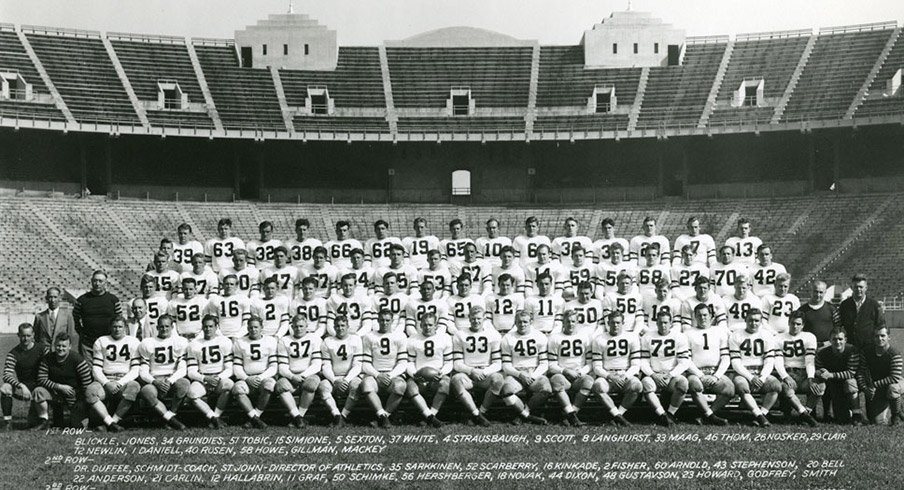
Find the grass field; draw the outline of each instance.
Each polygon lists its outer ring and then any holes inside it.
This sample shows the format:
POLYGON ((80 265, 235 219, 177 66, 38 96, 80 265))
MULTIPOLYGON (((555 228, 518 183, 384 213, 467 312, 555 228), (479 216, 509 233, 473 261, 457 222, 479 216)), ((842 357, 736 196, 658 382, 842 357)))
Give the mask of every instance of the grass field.
MULTIPOLYGON (((195 428, 181 433, 163 429, 131 429, 123 433, 46 434, 27 431, 0 432, 0 487, 5 488, 103 488, 231 488, 268 487, 456 488, 465 485, 477 488, 586 488, 604 485, 619 488, 865 488, 886 489, 899 488, 904 466, 904 428, 826 425, 815 428, 777 424, 765 430, 742 425, 714 428, 683 424, 670 430, 644 424, 624 429, 596 425, 582 428, 517 426, 501 423, 485 429, 452 423, 438 430, 405 425, 388 431, 359 425, 338 430, 325 427, 294 429, 273 426, 261 431, 232 427, 219 431, 195 428), (408 465, 420 463, 453 463, 461 467, 417 470, 408 465), (468 439, 472 435, 512 437, 517 440, 485 441, 468 439), (86 455, 85 448, 107 448, 112 454, 86 455), (132 482, 90 481, 95 477, 138 479, 132 482), (269 468, 276 464, 313 465, 308 467, 269 468), (519 464, 521 469, 488 466, 502 463, 519 464), (252 481, 248 478, 282 478, 274 482, 252 481), (568 469, 546 466, 558 463, 570 463, 568 469), (305 440, 278 440, 287 437, 312 437, 305 440), (771 466, 757 469, 751 464, 765 462, 771 466), (336 467, 343 464, 380 466, 336 467), (147 464, 164 465, 157 468, 141 468, 147 464), (264 465, 242 469, 237 465, 264 465)), ((0 349, 9 349, 9 337, 0 342, 0 349)), ((18 403, 16 413, 22 416, 22 405, 18 403)))

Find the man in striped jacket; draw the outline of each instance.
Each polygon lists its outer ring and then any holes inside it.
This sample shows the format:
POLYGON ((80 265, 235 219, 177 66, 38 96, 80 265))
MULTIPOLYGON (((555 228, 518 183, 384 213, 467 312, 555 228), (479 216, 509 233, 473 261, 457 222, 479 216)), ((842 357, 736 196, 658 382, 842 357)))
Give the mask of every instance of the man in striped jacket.
POLYGON ((862 390, 866 396, 866 406, 868 419, 873 423, 881 423, 883 419, 886 408, 890 408, 891 414, 890 424, 894 425, 904 423, 904 409, 902 405, 904 390, 904 359, 898 350, 890 346, 888 326, 881 326, 874 331, 873 344, 864 348, 860 358, 861 363, 858 380, 862 390))
MULTIPOLYGON (((821 397, 827 392, 835 413, 835 417, 844 420, 848 417, 840 416, 839 408, 842 402, 846 400, 853 414, 852 421, 854 425, 862 425, 863 420, 860 412, 858 383, 856 377, 860 367, 860 354, 856 347, 847 343, 846 331, 840 327, 836 327, 830 335, 830 345, 819 350, 815 359, 815 375, 810 387, 815 397, 821 397)), ((828 414, 828 404, 824 408, 824 414, 828 414)))
MULTIPOLYGON (((55 408, 62 409, 64 405, 70 410, 70 425, 81 422, 86 414, 85 407, 85 388, 93 382, 91 367, 78 353, 71 350, 70 336, 65 332, 61 332, 55 337, 52 351, 44 355, 38 369, 38 386, 35 390, 33 399, 36 406, 40 422, 34 429, 39 430, 47 430, 50 426, 48 411, 48 402, 53 401, 55 408)), ((61 420, 60 413, 55 415, 55 420, 61 420)))

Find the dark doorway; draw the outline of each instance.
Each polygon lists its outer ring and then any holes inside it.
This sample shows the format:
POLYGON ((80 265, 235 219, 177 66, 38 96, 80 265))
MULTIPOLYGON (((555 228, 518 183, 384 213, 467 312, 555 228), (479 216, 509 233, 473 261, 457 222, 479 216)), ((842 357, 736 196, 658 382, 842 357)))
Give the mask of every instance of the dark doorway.
POLYGON ((241 62, 243 67, 251 68, 253 64, 252 49, 251 47, 241 47, 241 62))
POLYGON ((239 171, 238 182, 239 186, 238 193, 240 199, 247 200, 260 200, 261 171, 259 159, 252 156, 247 156, 243 155, 238 165, 239 171))
POLYGON ((680 45, 668 45, 668 66, 678 66, 680 63, 680 45))

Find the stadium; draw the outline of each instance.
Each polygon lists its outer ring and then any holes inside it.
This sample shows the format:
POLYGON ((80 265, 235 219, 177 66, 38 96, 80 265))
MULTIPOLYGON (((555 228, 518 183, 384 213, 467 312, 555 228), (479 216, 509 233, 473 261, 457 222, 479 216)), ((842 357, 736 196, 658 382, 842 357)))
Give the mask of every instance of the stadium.
POLYGON ((904 89, 904 34, 898 20, 723 36, 691 36, 649 13, 626 10, 587 26, 578 44, 553 45, 474 27, 444 28, 368 47, 338 45, 336 31, 303 13, 272 14, 224 39, 118 32, 0 23, 0 233, 3 239, 0 279, 0 346, 5 354, 15 343, 16 327, 44 309, 45 289, 58 285, 70 302, 88 290, 93 270, 107 271, 110 291, 123 301, 139 296, 141 279, 163 236, 175 239, 177 226, 187 223, 200 243, 216 237, 218 219, 231 218, 235 237, 257 239, 259 222, 271 221, 276 239, 294 239, 297 218, 310 220, 309 236, 335 241, 337 221, 349 220, 353 239, 370 239, 374 222, 386 220, 391 236, 411 237, 414 218, 424 218, 438 239, 450 239, 449 221, 461 219, 465 237, 479 238, 489 218, 498 220, 500 235, 516 238, 529 215, 539 218, 541 234, 557 238, 571 216, 591 241, 602 237, 602 219, 613 218, 619 238, 638 235, 647 216, 655 219, 659 232, 674 241, 694 216, 719 246, 736 233, 737 222, 744 217, 792 277, 791 288, 804 302, 814 281, 826 281, 837 303, 856 272, 869 276, 869 295, 881 301, 890 327, 904 319, 904 281, 898 271, 904 257, 904 199, 904 89))

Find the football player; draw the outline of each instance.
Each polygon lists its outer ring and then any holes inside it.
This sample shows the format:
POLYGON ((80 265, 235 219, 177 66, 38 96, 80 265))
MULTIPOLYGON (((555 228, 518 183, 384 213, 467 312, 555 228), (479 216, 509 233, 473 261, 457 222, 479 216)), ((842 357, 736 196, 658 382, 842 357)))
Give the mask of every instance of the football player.
POLYGON ((584 249, 587 256, 592 262, 594 258, 593 243, 588 236, 578 235, 579 224, 576 219, 572 217, 567 217, 564 223, 564 236, 557 237, 552 240, 552 248, 553 254, 563 264, 567 263, 572 255, 571 251, 574 246, 577 245, 584 249))
POLYGON ((604 314, 607 314, 612 311, 618 311, 623 315, 624 330, 641 335, 647 329, 643 309, 644 301, 640 293, 633 288, 633 276, 623 272, 617 278, 618 284, 618 288, 612 295, 606 295, 602 302, 604 314))
POLYGON ((788 332, 790 318, 792 314, 801 308, 799 297, 789 292, 791 276, 785 272, 776 276, 774 284, 774 292, 762 295, 762 311, 769 327, 774 334, 780 334, 788 332))
POLYGON ((750 281, 748 276, 738 276, 734 284, 734 293, 723 298, 726 308, 727 327, 732 331, 743 330, 746 326, 746 317, 751 309, 759 309, 762 305, 762 299, 750 293, 750 281))
POLYGON ((449 314, 451 315, 455 330, 468 330, 470 323, 470 312, 473 306, 481 306, 481 312, 485 303, 485 298, 472 292, 471 287, 472 282, 471 277, 467 274, 463 274, 457 277, 456 286, 457 293, 447 298, 448 308, 449 314))
POLYGON ((515 328, 503 336, 500 346, 503 372, 505 380, 499 394, 505 404, 514 408, 519 413, 515 423, 527 422, 539 425, 546 425, 546 419, 532 414, 542 411, 553 389, 547 376, 548 366, 547 336, 541 332, 532 329, 530 313, 520 309, 516 314, 515 328), (517 395, 525 390, 531 396, 526 406, 517 395))
POLYGON ((321 381, 320 374, 322 367, 322 340, 317 329, 309 327, 307 315, 300 313, 291 318, 291 335, 280 337, 277 348, 279 378, 276 384, 276 393, 292 418, 291 425, 300 429, 306 425, 304 417, 311 405, 321 381), (299 397, 296 405, 295 394, 299 397))
POLYGON ((73 426, 81 423, 85 405, 85 388, 92 383, 91 366, 76 352, 71 350, 71 342, 68 332, 63 331, 56 334, 53 341, 53 349, 42 356, 37 370, 37 385, 33 394, 33 405, 36 409, 40 422, 34 429, 39 430, 45 430, 51 427, 48 419, 48 402, 67 406, 70 410, 69 425, 73 426))
POLYGON ((354 249, 351 253, 351 267, 339 269, 339 278, 347 274, 353 274, 356 279, 356 294, 365 295, 372 295, 375 288, 376 276, 375 278, 376 269, 365 262, 364 251, 360 249, 354 249))
POLYGON ((601 299, 601 295, 613 293, 617 288, 617 276, 623 272, 627 273, 636 279, 637 277, 637 270, 636 262, 624 260, 624 254, 627 250, 618 242, 613 242, 609 247, 607 252, 608 258, 599 262, 596 275, 601 288, 597 289, 597 297, 601 299))
MULTIPOLYGON (((234 340, 244 335, 247 330, 247 321, 250 316, 251 299, 247 296, 238 292, 239 279, 234 275, 230 274, 223 278, 223 294, 211 297, 210 302, 211 308, 216 310, 219 320, 220 334, 234 340)), ((237 253, 234 257, 238 257, 237 253)))
POLYGON ((381 309, 377 315, 377 330, 365 333, 362 337, 363 358, 362 367, 363 379, 360 386, 361 395, 366 398, 376 413, 378 426, 388 429, 391 425, 389 417, 395 411, 405 395, 407 384, 404 378, 408 362, 407 339, 403 331, 394 330, 394 313, 387 309, 381 309), (384 406, 381 396, 388 397, 384 406))
POLYGON ((904 406, 902 406, 902 391, 904 391, 904 372, 904 360, 898 350, 890 345, 889 328, 884 325, 874 329, 873 344, 865 346, 861 354, 861 364, 859 372, 859 381, 866 398, 866 407, 868 420, 874 424, 883 423, 885 410, 890 409, 890 425, 899 425, 904 423, 904 406))
POLYGON ((671 271, 666 262, 660 261, 660 251, 658 243, 650 243, 644 249, 644 253, 642 263, 637 270, 637 286, 642 294, 655 294, 655 283, 663 278, 667 280, 671 283, 671 271))
POLYGON ((592 387, 592 392, 600 396, 603 405, 609 412, 615 425, 624 426, 632 425, 624 418, 625 412, 632 407, 643 391, 642 381, 637 377, 639 372, 642 354, 639 339, 637 335, 623 331, 623 315, 617 310, 610 313, 607 318, 607 326, 604 332, 592 339, 592 373, 596 378, 592 387), (623 394, 621 403, 617 408, 611 397, 613 393, 623 394))
POLYGON ((436 296, 440 298, 447 298, 452 295, 452 276, 447 266, 442 260, 442 253, 438 250, 431 250, 428 254, 428 267, 418 270, 418 284, 422 284, 426 281, 433 282, 436 292, 436 296))
POLYGON ((567 423, 577 428, 584 425, 577 415, 591 391, 594 379, 590 374, 592 366, 592 353, 591 336, 586 332, 577 332, 574 321, 575 313, 569 310, 562 313, 562 325, 561 330, 550 334, 548 342, 548 352, 550 383, 552 390, 562 407, 567 423))
POLYGON ((317 281, 315 291, 316 295, 325 299, 329 298, 339 275, 337 267, 327 262, 327 249, 323 247, 316 247, 313 252, 313 262, 303 264, 300 269, 301 279, 312 278, 317 281))
POLYGON ((299 270, 296 266, 288 264, 288 251, 284 246, 280 245, 273 250, 273 265, 262 269, 259 278, 262 286, 267 279, 273 278, 277 280, 277 294, 283 296, 288 300, 292 300, 295 296, 297 285, 299 278, 299 270))
POLYGON ((477 247, 483 257, 491 266, 498 265, 501 263, 500 256, 504 247, 513 245, 511 238, 499 235, 499 222, 496 218, 491 218, 486 221, 486 226, 487 236, 477 238, 476 243, 477 247))
POLYGON ((688 233, 680 235, 675 241, 673 258, 676 260, 680 257, 684 260, 682 256, 684 247, 689 245, 691 248, 691 262, 698 264, 707 268, 714 262, 716 252, 714 239, 708 234, 700 233, 700 220, 693 216, 688 219, 686 224, 688 233))
POLYGON ((596 274, 598 266, 586 258, 586 250, 579 245, 571 247, 571 260, 562 263, 562 273, 563 297, 567 299, 573 299, 576 295, 576 289, 578 285, 583 282, 587 282, 594 283, 598 282, 596 274))
POLYGON ((342 316, 347 319, 349 329, 352 334, 362 335, 372 330, 373 314, 371 307, 373 301, 369 297, 356 293, 356 277, 352 274, 347 274, 340 279, 339 293, 332 295, 327 303, 327 335, 335 335, 329 325, 338 317, 342 316))
POLYGON ((263 288, 264 296, 251 300, 250 311, 250 315, 260 317, 263 322, 263 335, 279 338, 287 334, 289 329, 290 307, 290 301, 288 297, 283 295, 278 294, 279 290, 279 280, 276 276, 272 276, 264 281, 263 288))
POLYGON ((192 255, 191 270, 183 272, 180 276, 180 284, 182 279, 191 278, 195 281, 197 294, 206 298, 213 294, 219 293, 219 279, 217 275, 206 263, 203 256, 199 255, 192 255))
POLYGON ((140 342, 137 338, 128 335, 126 321, 123 317, 117 317, 112 320, 110 330, 112 334, 100 337, 94 343, 92 372, 94 380, 86 389, 85 394, 86 403, 103 422, 107 429, 114 433, 123 430, 119 423, 129 411, 137 398, 140 388, 137 381, 140 361, 138 355, 138 347, 140 342), (108 398, 119 399, 112 417, 104 401, 108 398))
POLYGON ((234 266, 222 269, 219 274, 219 283, 222 290, 226 276, 232 275, 236 277, 237 284, 236 288, 239 293, 252 298, 260 294, 260 271, 255 267, 249 265, 248 261, 247 252, 243 249, 234 249, 232 260, 234 266))
POLYGON ((646 401, 653 407, 660 425, 670 427, 676 424, 674 416, 681 405, 688 390, 688 380, 684 375, 690 363, 688 341, 686 336, 676 329, 672 329, 672 318, 670 313, 661 310, 656 320, 657 330, 648 332, 640 339, 642 356, 641 363, 641 372, 645 375, 641 380, 646 401), (664 409, 658 395, 661 391, 670 395, 668 408, 664 409))
POLYGON ((492 268, 489 262, 478 257, 477 246, 473 244, 465 244, 463 259, 449 264, 449 270, 452 277, 457 278, 466 273, 471 279, 472 292, 481 295, 489 294, 493 288, 491 272, 492 268))
POLYGON ((188 399, 208 418, 208 427, 214 429, 222 428, 221 416, 228 405, 234 384, 232 377, 234 372, 234 348, 232 340, 218 334, 218 319, 215 315, 207 314, 202 320, 202 329, 203 335, 190 342, 187 349, 187 377, 191 382, 188 392, 188 399), (205 399, 209 394, 215 396, 215 409, 212 409, 205 399))
POLYGON ((231 218, 221 218, 217 224, 217 236, 207 241, 204 248, 204 253, 206 261, 210 263, 213 271, 217 273, 234 265, 232 259, 234 251, 240 249, 245 249, 245 244, 240 238, 232 236, 231 232, 233 224, 231 218))
POLYGON ((357 239, 351 238, 351 231, 350 233, 351 222, 344 220, 336 221, 335 227, 336 239, 327 241, 324 246, 327 251, 330 262, 335 268, 347 268, 351 266, 351 251, 355 249, 360 249, 364 250, 364 246, 357 239))
POLYGON ((759 309, 751 309, 747 315, 744 330, 732 332, 729 337, 729 346, 732 369, 736 373, 734 377, 735 391, 741 396, 743 403, 753 412, 757 426, 764 427, 771 425, 766 416, 776 401, 781 390, 781 383, 772 375, 775 359, 773 336, 761 329, 762 313, 759 309), (758 406, 752 394, 754 392, 762 394, 762 406, 758 406))
POLYGON ((437 317, 431 311, 422 315, 419 320, 419 331, 408 338, 407 345, 408 363, 405 369, 408 375, 406 395, 421 412, 426 422, 434 427, 440 427, 444 424, 436 417, 450 391, 450 375, 453 365, 453 355, 452 340, 450 336, 437 330, 437 317), (424 396, 434 393, 429 409, 424 396))
POLYGON ((815 358, 817 343, 814 335, 808 332, 803 332, 803 315, 796 311, 790 316, 788 332, 778 333, 775 339, 777 349, 775 367, 776 375, 782 383, 782 396, 789 401, 802 421, 811 426, 817 426, 814 418, 797 396, 798 393, 809 395, 808 401, 812 403, 811 407, 815 407, 816 399, 812 394, 810 384, 815 376, 815 358))
MULTIPOLYGON (((545 245, 540 245, 537 249, 537 260, 524 266, 525 278, 525 282, 524 293, 527 297, 538 294, 539 290, 537 283, 538 277, 544 274, 550 276, 555 293, 560 294, 565 286, 570 284, 568 275, 559 261, 552 260, 550 248, 545 245)), ((595 275, 595 269, 591 275, 595 275)))
POLYGON ((485 320, 485 309, 476 303, 468 310, 468 327, 459 328, 453 338, 453 369, 455 373, 451 379, 451 391, 462 403, 471 415, 471 422, 480 426, 489 426, 490 422, 484 416, 498 398, 504 382, 501 361, 501 335, 485 320), (475 387, 484 392, 484 397, 479 409, 471 392, 475 387))
POLYGON ((168 308, 168 301, 165 296, 154 296, 154 281, 146 276, 143 276, 140 282, 141 299, 145 302, 148 318, 149 332, 143 334, 142 339, 151 336, 156 336, 155 331, 157 319, 163 314, 165 314, 168 308))
POLYGON ((693 327, 684 330, 688 342, 691 360, 687 370, 688 390, 695 403, 703 413, 702 423, 722 426, 727 425, 727 420, 716 415, 734 396, 734 385, 727 375, 731 362, 728 344, 729 330, 723 325, 713 325, 712 316, 707 306, 701 303, 695 307, 693 327), (711 394, 717 396, 711 406, 704 394, 711 394))
POLYGON ((404 331, 406 324, 406 315, 411 297, 405 292, 399 291, 398 284, 398 278, 394 272, 386 272, 382 278, 382 292, 377 294, 373 298, 372 310, 378 312, 384 310, 388 311, 393 315, 392 324, 392 330, 396 332, 404 331))
POLYGON ((236 380, 232 389, 232 395, 243 412, 247 413, 248 420, 243 427, 247 428, 266 428, 267 424, 261 420, 260 416, 266 408, 276 385, 276 377, 278 370, 278 343, 276 337, 263 336, 263 322, 261 318, 252 315, 247 322, 247 335, 234 340, 233 355, 233 366, 234 376, 236 380), (250 398, 253 394, 257 396, 256 404, 252 404, 250 398))
MULTIPOLYGON (((860 409, 859 396, 858 376, 860 368, 860 355, 856 347, 847 343, 847 333, 842 327, 835 327, 830 336, 830 345, 819 350, 815 358, 815 374, 810 386, 815 396, 820 397, 827 393, 832 406, 839 407, 843 405, 839 402, 846 401, 853 414, 852 422, 856 425, 863 425, 863 417, 860 409)), ((835 413, 837 419, 843 421, 849 417, 841 417, 836 408, 835 413)), ((823 413, 828 414, 829 404, 825 404, 823 413)))
MULTIPOLYGON (((420 269, 426 267, 427 263, 427 253, 431 250, 440 249, 440 241, 436 236, 428 234, 428 228, 427 221, 421 217, 417 217, 413 222, 413 227, 415 234, 413 237, 405 237, 402 241, 403 247, 403 251, 407 251, 408 257, 408 264, 416 269, 420 269)), ((406 285, 403 289, 408 289, 406 285)))
POLYGON ((601 220, 600 227, 603 233, 603 237, 593 243, 592 248, 596 261, 599 263, 610 260, 610 247, 616 243, 620 246, 623 254, 630 249, 628 241, 623 238, 616 237, 615 232, 615 221, 608 217, 601 220))
POLYGON ((285 246, 289 252, 289 257, 290 263, 300 269, 305 264, 313 264, 313 252, 315 248, 323 246, 322 242, 318 239, 307 236, 307 233, 311 226, 309 220, 305 218, 300 218, 295 220, 295 226, 296 238, 285 241, 285 246))
POLYGON ((273 238, 274 227, 270 221, 264 221, 259 224, 259 240, 249 240, 246 244, 248 255, 248 261, 256 266, 259 271, 273 266, 274 255, 276 248, 282 246, 282 242, 280 240, 273 238))
POLYGON ((576 330, 583 333, 588 333, 592 336, 598 334, 597 329, 602 326, 606 316, 604 306, 602 301, 593 297, 593 285, 589 282, 581 282, 577 288, 577 297, 574 299, 565 303, 563 309, 574 311, 575 315, 576 330))
POLYGON ((539 219, 532 215, 525 220, 524 230, 524 234, 516 237, 512 242, 512 247, 516 256, 519 260, 519 264, 522 266, 532 261, 536 260, 537 247, 544 244, 551 248, 551 242, 547 236, 539 234, 540 226, 539 219))
POLYGON ((757 249, 757 263, 750 268, 750 275, 752 288, 752 292, 757 296, 762 297, 766 294, 774 291, 774 283, 779 274, 783 274, 787 272, 784 266, 781 264, 773 262, 771 247, 767 245, 760 245, 757 249))
POLYGON ((175 416, 187 395, 190 384, 187 378, 185 356, 189 340, 181 336, 173 335, 174 319, 165 313, 157 321, 157 336, 142 340, 138 348, 139 362, 139 379, 142 384, 139 394, 166 423, 170 427, 176 430, 184 430, 185 426, 175 416), (169 408, 161 401, 167 396, 171 398, 169 408))
POLYGON ((669 311, 673 319, 680 318, 682 302, 671 294, 671 286, 666 278, 661 278, 656 284, 655 295, 644 295, 644 322, 646 326, 654 323, 660 311, 669 311))
POLYGON ((327 300, 315 294, 318 283, 317 279, 313 277, 307 277, 301 281, 301 298, 296 298, 291 304, 290 309, 290 313, 293 317, 297 315, 304 315, 307 320, 308 329, 312 332, 318 332, 322 338, 326 331, 326 325, 328 314, 327 300))
POLYGON ((703 263, 695 261, 695 257, 693 251, 693 245, 688 244, 675 251, 675 257, 680 257, 679 263, 672 268, 670 274, 672 282, 673 294, 682 301, 694 295, 694 289, 693 284, 697 277, 710 277, 710 269, 703 263))
POLYGON ((724 297, 734 293, 734 284, 738 277, 749 277, 749 266, 739 261, 735 260, 735 252, 733 248, 727 245, 720 248, 717 262, 713 264, 710 270, 710 278, 717 294, 724 297))
POLYGON ((737 226, 737 236, 728 238, 724 244, 734 249, 736 259, 738 262, 752 266, 756 263, 756 253, 758 249, 762 244, 762 241, 757 237, 750 235, 751 228, 750 221, 746 218, 741 217, 738 221, 737 226))
MULTIPOLYGON (((404 259, 405 252, 403 246, 391 245, 389 253, 390 262, 389 266, 377 268, 373 282, 378 283, 377 278, 383 278, 387 272, 391 272, 395 273, 399 289, 409 294, 414 294, 418 289, 418 270, 411 264, 405 264, 404 259)), ((427 267, 426 259, 429 251, 425 251, 422 255, 424 259, 423 269, 427 267)), ((377 292, 382 292, 378 284, 376 288, 377 292)))
POLYGON ((455 325, 450 316, 448 303, 444 300, 436 297, 434 284, 430 282, 426 282, 421 284, 419 288, 420 292, 420 297, 411 297, 408 303, 405 314, 406 320, 406 332, 408 336, 412 336, 416 335, 422 322, 423 314, 430 313, 436 317, 436 327, 439 332, 451 334, 455 332, 455 325))
POLYGON ((166 262, 168 258, 164 252, 159 251, 154 255, 153 262, 153 269, 144 274, 144 280, 150 282, 154 285, 153 292, 153 296, 159 297, 163 297, 168 300, 172 298, 178 290, 180 281, 180 273, 174 270, 166 268, 166 262))
POLYGON ((402 246, 402 242, 399 238, 388 235, 390 226, 385 220, 380 219, 373 223, 373 228, 375 237, 367 240, 364 245, 365 260, 370 262, 374 269, 387 266, 389 265, 389 253, 391 245, 397 245, 402 246))
POLYGON ((18 326, 17 333, 19 343, 7 354, 0 384, 0 406, 2 406, 3 422, 0 429, 11 428, 13 404, 14 399, 31 402, 37 385, 37 377, 39 365, 42 357, 49 351, 49 347, 42 343, 35 341, 34 327, 28 323, 23 323, 18 326))
POLYGON ((653 244, 658 245, 658 253, 656 258, 663 263, 670 264, 670 253, 671 249, 668 239, 662 235, 657 234, 656 223, 655 218, 648 216, 643 221, 642 234, 634 236, 631 240, 629 246, 630 255, 629 259, 637 262, 638 266, 644 266, 647 248, 653 244))
POLYGON ((204 297, 196 294, 196 284, 194 279, 190 277, 186 277, 182 282, 182 296, 177 297, 168 303, 167 313, 176 320, 175 325, 177 334, 190 340, 193 339, 201 333, 201 321, 204 315, 211 309, 210 302, 204 297))
MULTIPOLYGON (((522 295, 524 294, 526 279, 523 269, 519 263, 515 261, 515 250, 510 247, 506 248, 504 247, 500 254, 500 264, 493 266, 490 273, 492 284, 498 286, 500 276, 504 275, 508 275, 511 279, 513 283, 513 291, 522 295)), ((488 296, 490 292, 485 292, 484 295, 488 296)))
POLYGON ((186 223, 181 223, 177 229, 177 242, 173 243, 172 260, 181 267, 178 272, 183 272, 191 268, 191 259, 193 255, 199 255, 204 256, 204 250, 202 244, 192 238, 192 227, 186 223))
POLYGON ((675 320, 680 321, 683 329, 687 329, 692 326, 694 315, 694 310, 698 304, 705 304, 709 308, 714 324, 727 326, 725 303, 721 297, 712 293, 710 287, 709 279, 700 275, 694 282, 695 295, 683 302, 680 313, 680 318, 675 320))
POLYGON ((464 259, 464 255, 465 247, 469 244, 474 244, 473 240, 463 235, 463 221, 457 218, 450 221, 449 228, 451 238, 440 241, 440 249, 449 265, 455 262, 459 262, 464 259))
POLYGON ((509 332, 513 328, 516 318, 516 313, 524 308, 525 301, 523 295, 514 292, 515 283, 513 278, 508 274, 501 274, 498 279, 498 293, 492 293, 486 297, 486 311, 487 317, 491 322, 495 329, 502 334, 509 332))
POLYGON ((336 335, 324 337, 321 347, 322 367, 321 374, 324 380, 319 384, 318 392, 321 398, 330 410, 332 417, 332 427, 343 427, 357 400, 361 379, 363 348, 361 337, 350 332, 348 319, 344 316, 336 316, 333 322, 333 329, 336 335), (340 411, 337 404, 337 398, 346 397, 344 408, 340 411))
POLYGON ((541 273, 536 279, 536 287, 539 292, 535 295, 531 295, 526 298, 524 304, 524 309, 531 313, 534 323, 534 327, 543 333, 548 334, 560 327, 562 313, 564 310, 565 301, 558 292, 553 292, 553 279, 548 273, 541 273))

